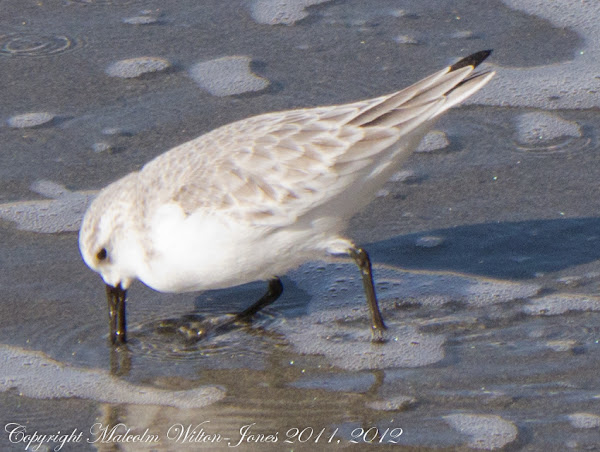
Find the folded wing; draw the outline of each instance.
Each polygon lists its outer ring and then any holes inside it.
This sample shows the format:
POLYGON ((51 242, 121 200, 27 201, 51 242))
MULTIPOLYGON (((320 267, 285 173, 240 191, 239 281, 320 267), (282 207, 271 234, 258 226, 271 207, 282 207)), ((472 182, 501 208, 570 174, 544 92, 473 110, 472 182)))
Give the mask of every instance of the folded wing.
POLYGON ((143 170, 154 177, 142 177, 156 187, 169 187, 168 193, 156 203, 177 202, 188 215, 200 210, 206 215, 219 211, 254 224, 274 227, 289 224, 318 209, 331 210, 331 215, 350 216, 369 200, 408 154, 412 152, 437 116, 476 92, 494 76, 493 72, 473 73, 474 68, 490 54, 488 50, 472 55, 445 69, 428 77, 405 89, 389 95, 349 104, 264 114, 229 124, 173 149, 149 163, 143 170))

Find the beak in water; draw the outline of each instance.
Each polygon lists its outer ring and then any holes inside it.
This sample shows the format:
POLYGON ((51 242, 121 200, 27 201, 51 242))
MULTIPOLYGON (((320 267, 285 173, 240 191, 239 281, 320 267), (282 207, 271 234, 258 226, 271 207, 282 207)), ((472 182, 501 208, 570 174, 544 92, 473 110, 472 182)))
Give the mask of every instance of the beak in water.
POLYGON ((107 284, 106 287, 109 315, 110 327, 110 339, 112 343, 117 345, 126 343, 126 291, 120 284, 115 287, 107 284))

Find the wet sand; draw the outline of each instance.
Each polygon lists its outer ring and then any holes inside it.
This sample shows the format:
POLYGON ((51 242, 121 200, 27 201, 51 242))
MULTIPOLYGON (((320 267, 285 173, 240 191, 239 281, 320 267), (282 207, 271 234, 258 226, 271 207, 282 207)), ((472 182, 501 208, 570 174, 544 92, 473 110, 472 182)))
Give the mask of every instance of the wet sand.
MULTIPOLYGON (((74 434, 60 450, 229 450, 239 442, 238 450, 342 450, 350 447, 404 450, 585 450, 600 445, 600 387, 598 383, 600 296, 598 108, 597 57, 598 7, 590 4, 544 6, 535 2, 439 2, 361 1, 237 2, 67 0, 43 3, 4 2, 0 28, 0 238, 0 402, 2 450, 24 450, 27 444, 5 431, 23 424, 28 434, 74 434), (168 149, 228 122, 269 111, 346 102, 397 90, 473 51, 495 48, 487 66, 499 75, 466 105, 452 110, 437 123, 434 134, 350 225, 348 234, 372 253, 377 288, 392 340, 382 346, 371 345, 359 273, 350 259, 315 260, 283 276, 284 295, 250 325, 241 325, 198 342, 191 342, 163 325, 240 311, 263 292, 264 283, 199 294, 161 295, 136 282, 129 292, 130 341, 126 349, 110 351, 104 289, 99 277, 84 266, 77 247, 77 223, 94 192, 168 149), (99 428, 123 423, 112 436, 99 428)), ((53 450, 61 441, 46 442, 37 450, 53 450)))

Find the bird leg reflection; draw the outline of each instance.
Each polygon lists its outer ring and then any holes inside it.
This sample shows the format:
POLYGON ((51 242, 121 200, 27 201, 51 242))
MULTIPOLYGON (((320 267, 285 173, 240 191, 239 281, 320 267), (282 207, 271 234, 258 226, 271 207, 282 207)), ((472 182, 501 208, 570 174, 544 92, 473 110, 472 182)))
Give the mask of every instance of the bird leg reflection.
POLYGON ((283 290, 283 286, 279 277, 275 277, 269 280, 267 292, 256 302, 241 312, 236 314, 227 314, 216 317, 209 318, 196 314, 187 315, 180 319, 169 319, 161 321, 159 328, 160 332, 169 334, 174 333, 181 334, 188 342, 197 342, 220 330, 223 330, 237 322, 243 321, 247 322, 258 312, 278 299, 283 290))

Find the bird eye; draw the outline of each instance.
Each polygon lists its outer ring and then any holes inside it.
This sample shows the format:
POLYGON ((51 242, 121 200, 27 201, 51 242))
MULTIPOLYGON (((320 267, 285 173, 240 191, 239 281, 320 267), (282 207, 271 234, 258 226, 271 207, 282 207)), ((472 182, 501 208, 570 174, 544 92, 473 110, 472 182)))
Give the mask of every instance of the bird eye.
POLYGON ((96 256, 99 261, 102 261, 106 259, 107 257, 107 250, 104 248, 102 248, 97 254, 96 256))

